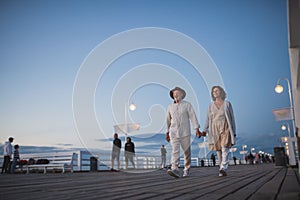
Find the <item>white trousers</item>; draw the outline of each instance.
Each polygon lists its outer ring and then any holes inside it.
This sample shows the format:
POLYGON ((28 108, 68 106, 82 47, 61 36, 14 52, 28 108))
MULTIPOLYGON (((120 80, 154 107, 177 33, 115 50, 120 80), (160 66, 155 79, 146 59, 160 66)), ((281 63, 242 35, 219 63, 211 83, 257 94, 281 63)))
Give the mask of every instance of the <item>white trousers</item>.
POLYGON ((191 163, 191 157, 190 136, 184 136, 186 137, 176 138, 171 138, 170 140, 172 148, 171 163, 172 164, 171 169, 174 170, 178 170, 178 167, 180 163, 180 147, 181 147, 184 153, 184 170, 187 171, 190 169, 191 163))
POLYGON ((229 148, 222 147, 222 150, 221 151, 217 151, 217 153, 220 170, 222 169, 226 171, 228 167, 229 161, 229 148))

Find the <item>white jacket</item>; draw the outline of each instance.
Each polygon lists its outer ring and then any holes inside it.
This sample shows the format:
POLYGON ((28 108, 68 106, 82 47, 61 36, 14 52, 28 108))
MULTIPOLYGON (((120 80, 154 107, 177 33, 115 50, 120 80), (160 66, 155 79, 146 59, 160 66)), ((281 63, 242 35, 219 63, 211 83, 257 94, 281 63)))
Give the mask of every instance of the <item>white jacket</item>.
POLYGON ((170 138, 179 138, 191 135, 190 126, 190 122, 191 120, 194 129, 198 129, 199 128, 199 124, 193 108, 191 104, 189 102, 185 101, 181 101, 178 103, 169 104, 166 116, 167 130, 165 131, 169 132, 170 138))

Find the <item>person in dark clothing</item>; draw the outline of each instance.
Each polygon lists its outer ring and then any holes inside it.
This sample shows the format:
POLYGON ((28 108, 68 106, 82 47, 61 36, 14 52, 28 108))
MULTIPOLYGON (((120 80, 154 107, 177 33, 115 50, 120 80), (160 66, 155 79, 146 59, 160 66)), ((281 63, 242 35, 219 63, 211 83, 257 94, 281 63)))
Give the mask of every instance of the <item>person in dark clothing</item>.
POLYGON ((234 156, 233 155, 234 165, 238 164, 236 162, 237 158, 234 156))
POLYGON ((216 161, 215 154, 211 154, 211 157, 213 164, 214 167, 216 165, 216 161))
POLYGON ((13 174, 15 171, 17 163, 20 161, 19 149, 19 145, 17 144, 15 145, 14 146, 14 150, 15 148, 13 155, 13 159, 11 167, 11 173, 13 174))
POLYGON ((254 158, 253 154, 250 152, 249 156, 248 154, 248 159, 250 163, 251 164, 255 164, 253 162, 254 158))
POLYGON ((114 161, 116 158, 117 162, 117 170, 115 171, 119 171, 120 169, 120 155, 121 145, 122 145, 121 141, 118 137, 118 135, 116 132, 114 135, 114 139, 113 144, 111 158, 111 169, 109 170, 114 171, 114 161))
POLYGON ((135 168, 135 164, 133 159, 135 155, 135 147, 133 142, 132 142, 130 137, 127 137, 126 140, 127 141, 125 145, 125 169, 129 168, 128 167, 128 161, 129 159, 132 164, 133 168, 135 168))

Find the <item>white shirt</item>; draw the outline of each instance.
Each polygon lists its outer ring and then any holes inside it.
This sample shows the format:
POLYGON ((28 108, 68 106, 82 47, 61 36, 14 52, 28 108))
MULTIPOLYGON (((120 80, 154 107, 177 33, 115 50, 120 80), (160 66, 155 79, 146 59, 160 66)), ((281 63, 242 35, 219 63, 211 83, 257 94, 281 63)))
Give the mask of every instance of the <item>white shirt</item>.
POLYGON ((10 155, 8 156, 12 157, 12 146, 10 142, 8 141, 6 141, 4 147, 4 156, 10 155))
POLYGON ((167 132, 169 132, 170 138, 180 138, 182 137, 191 135, 190 126, 190 121, 192 124, 194 129, 198 129, 199 128, 199 124, 193 108, 191 104, 189 102, 183 101, 178 102, 180 103, 174 103, 169 105, 168 107, 166 119, 167 127, 167 132))

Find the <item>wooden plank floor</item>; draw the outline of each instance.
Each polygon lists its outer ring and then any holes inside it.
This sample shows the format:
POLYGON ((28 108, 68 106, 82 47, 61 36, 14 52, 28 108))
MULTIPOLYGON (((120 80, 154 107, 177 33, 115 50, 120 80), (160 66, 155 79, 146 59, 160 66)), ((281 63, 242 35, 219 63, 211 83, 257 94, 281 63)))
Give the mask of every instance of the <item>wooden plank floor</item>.
POLYGON ((191 199, 207 199, 211 200, 216 199, 240 200, 247 199, 274 199, 295 200, 300 199, 300 190, 299 177, 297 173, 298 169, 286 168, 275 168, 273 164, 265 164, 261 165, 244 165, 230 166, 226 177, 218 177, 218 167, 200 167, 191 169, 191 177, 181 178, 173 178, 166 174, 166 170, 139 170, 123 172, 93 172, 71 173, 62 174, 60 173, 36 174, 0 174, 0 200, 11 199, 54 199, 58 200, 63 199, 134 199, 191 199))

